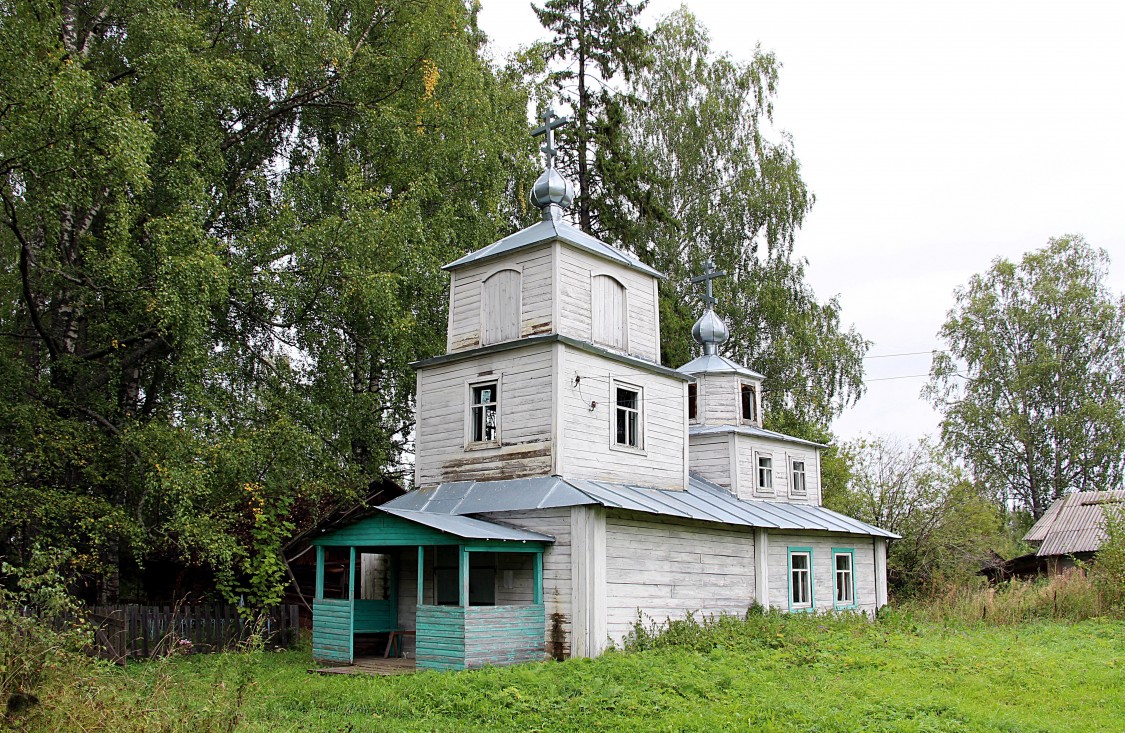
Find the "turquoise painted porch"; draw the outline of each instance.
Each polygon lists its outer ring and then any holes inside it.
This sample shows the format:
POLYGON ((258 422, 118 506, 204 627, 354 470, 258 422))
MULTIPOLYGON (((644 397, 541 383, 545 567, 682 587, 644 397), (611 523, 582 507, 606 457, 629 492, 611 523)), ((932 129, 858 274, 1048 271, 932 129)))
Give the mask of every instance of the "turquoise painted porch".
MULTIPOLYGON (((497 539, 479 536, 490 524, 479 520, 469 520, 474 537, 466 537, 381 512, 312 540, 317 549, 317 577, 313 611, 313 658, 342 665, 354 662, 355 634, 405 631, 398 617, 399 603, 408 601, 399 591, 399 576, 405 569, 403 548, 417 548, 415 624, 416 666, 421 669, 454 670, 541 660, 545 657, 545 615, 542 594, 542 554, 550 538, 540 536, 532 540, 497 539), (473 553, 519 553, 532 556, 532 602, 515 605, 470 605, 470 559, 473 553), (398 550, 390 566, 390 591, 386 600, 357 599, 357 552, 365 549, 398 550), (426 548, 435 554, 438 547, 457 553, 457 605, 439 605, 423 603, 427 587, 437 596, 436 575, 428 580, 425 570, 426 548), (348 548, 346 598, 326 598, 324 591, 326 548, 348 548)), ((512 530, 496 526, 499 534, 512 535, 512 530)), ((455 528, 465 532, 463 519, 455 528)))

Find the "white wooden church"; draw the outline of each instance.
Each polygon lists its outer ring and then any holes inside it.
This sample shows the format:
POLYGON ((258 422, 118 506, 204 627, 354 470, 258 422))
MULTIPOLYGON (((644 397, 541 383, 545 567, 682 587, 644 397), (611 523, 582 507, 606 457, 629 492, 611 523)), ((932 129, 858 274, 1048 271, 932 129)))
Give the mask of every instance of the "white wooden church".
POLYGON ((594 656, 626 635, 640 616, 657 621, 688 614, 744 614, 752 604, 790 612, 873 611, 886 603, 886 541, 895 535, 821 507, 820 455, 823 446, 762 428, 762 376, 718 353, 730 334, 711 306, 712 267, 696 280, 706 283, 705 309, 692 331, 704 354, 675 370, 659 364, 658 281, 664 276, 627 254, 574 228, 561 217, 574 189, 553 167, 552 128, 561 122, 549 113, 538 133, 545 133, 548 165, 530 196, 542 212, 542 221, 445 266, 450 275, 447 352, 414 365, 417 371, 416 488, 365 518, 317 537, 318 575, 314 614, 314 656, 341 664, 354 660, 356 635, 389 633, 395 650, 414 657, 419 668, 456 669, 553 657, 594 656), (343 579, 324 577, 327 558, 348 569, 343 579))

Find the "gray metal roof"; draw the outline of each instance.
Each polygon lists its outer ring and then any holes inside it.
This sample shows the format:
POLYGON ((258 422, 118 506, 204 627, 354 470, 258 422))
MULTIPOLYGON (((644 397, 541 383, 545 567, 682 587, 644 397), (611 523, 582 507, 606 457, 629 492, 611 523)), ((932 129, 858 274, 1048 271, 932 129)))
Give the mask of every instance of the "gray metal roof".
POLYGON ((457 482, 415 491, 388 502, 383 508, 406 509, 418 513, 477 514, 596 504, 611 508, 732 525, 787 530, 812 530, 896 538, 895 534, 819 506, 739 499, 725 489, 698 476, 691 475, 687 490, 680 491, 598 481, 547 477, 488 482, 457 482))
POLYGON ((414 511, 383 505, 380 510, 407 520, 450 534, 467 539, 543 542, 554 542, 554 537, 527 530, 514 528, 492 522, 461 515, 414 511))
POLYGON ((754 437, 758 437, 822 448, 828 447, 827 445, 791 436, 752 425, 705 425, 701 426, 690 426, 689 435, 700 435, 730 433, 735 433, 754 437))
POLYGON ((472 264, 476 264, 508 253, 554 240, 558 240, 579 248, 596 255, 661 279, 665 279, 665 275, 645 264, 631 254, 618 249, 583 232, 565 221, 548 219, 521 230, 481 249, 468 254, 448 264, 444 265, 442 269, 453 270, 472 264))
POLYGON ((677 371, 692 375, 709 374, 731 373, 759 380, 764 379, 763 375, 736 363, 718 354, 704 354, 678 368, 677 371))
POLYGON ((1125 490, 1098 492, 1076 492, 1056 501, 1025 535, 1024 540, 1033 544, 1038 543, 1036 554, 1040 556, 1067 555, 1076 553, 1097 551, 1106 538, 1103 529, 1104 507, 1115 504, 1125 512, 1125 490))
POLYGON ((640 357, 609 351, 582 340, 555 333, 521 338, 496 344, 444 354, 408 364, 415 369, 423 368, 439 364, 461 361, 487 354, 529 347, 552 342, 558 342, 607 359, 687 382, 694 381, 694 377, 640 357))

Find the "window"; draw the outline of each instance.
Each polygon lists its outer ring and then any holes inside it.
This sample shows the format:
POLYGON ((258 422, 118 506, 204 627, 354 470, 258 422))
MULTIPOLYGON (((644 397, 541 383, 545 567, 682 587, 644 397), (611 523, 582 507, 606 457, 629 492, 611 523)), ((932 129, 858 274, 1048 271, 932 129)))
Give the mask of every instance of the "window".
POLYGON ((615 401, 614 408, 614 445, 636 448, 642 448, 641 423, 641 393, 639 388, 620 386, 614 386, 615 401))
POLYGON ((757 459, 758 479, 758 489, 763 492, 773 492, 772 473, 772 457, 762 455, 758 455, 757 459))
POLYGON ((470 385, 471 399, 469 421, 469 443, 499 443, 498 408, 498 381, 470 385))
POLYGON ((812 609, 814 607, 812 582, 812 548, 789 548, 789 606, 790 610, 812 609))
POLYGON ((791 476, 790 493, 797 495, 806 495, 806 476, 805 461, 802 459, 793 459, 791 462, 791 476))
POLYGON ((489 276, 482 285, 481 303, 482 345, 487 345, 519 338, 521 303, 521 273, 513 269, 503 269, 489 276))
POLYGON ((856 608, 853 565, 854 567, 854 549, 833 548, 834 583, 834 608, 856 608))
POLYGON ((742 421, 750 423, 756 422, 756 392, 753 385, 742 383, 740 385, 740 396, 741 408, 740 413, 742 421))
POLYGON ((608 275, 597 275, 592 278, 592 342, 623 351, 628 349, 627 338, 627 308, 625 288, 620 282, 608 275))
POLYGON ((694 421, 698 419, 698 384, 690 383, 687 387, 687 402, 688 416, 689 420, 694 421))

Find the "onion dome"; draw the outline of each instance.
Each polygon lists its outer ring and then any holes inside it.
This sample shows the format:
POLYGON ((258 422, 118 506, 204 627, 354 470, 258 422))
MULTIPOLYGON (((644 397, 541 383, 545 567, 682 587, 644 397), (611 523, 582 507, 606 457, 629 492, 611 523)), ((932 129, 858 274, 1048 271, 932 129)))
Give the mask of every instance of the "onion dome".
POLYGON ((548 167, 536 181, 530 193, 530 202, 535 206, 543 210, 545 218, 549 213, 551 206, 557 206, 563 209, 568 208, 573 201, 575 193, 573 184, 552 167, 548 167))
POLYGON ((729 330, 723 319, 716 314, 709 306, 693 327, 692 334, 695 341, 703 346, 704 353, 708 355, 717 354, 718 347, 727 342, 730 336, 729 330))

